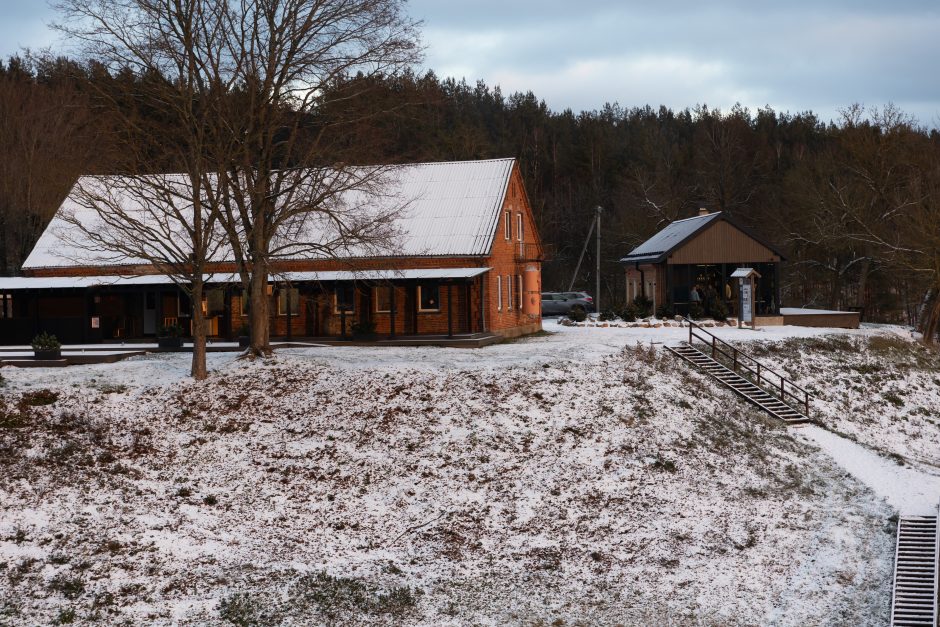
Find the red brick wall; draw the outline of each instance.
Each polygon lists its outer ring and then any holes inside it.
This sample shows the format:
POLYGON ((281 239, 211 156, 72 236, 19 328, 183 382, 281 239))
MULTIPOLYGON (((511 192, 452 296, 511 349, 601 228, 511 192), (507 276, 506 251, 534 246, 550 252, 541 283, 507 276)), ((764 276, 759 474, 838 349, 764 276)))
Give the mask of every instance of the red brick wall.
POLYGON ((520 308, 519 287, 519 277, 524 276, 527 265, 535 265, 540 270, 540 262, 522 262, 516 259, 521 246, 518 237, 518 213, 523 217, 523 244, 541 244, 518 168, 514 167, 498 223, 491 253, 487 263, 492 269, 487 275, 487 281, 485 298, 487 306, 487 328, 497 331, 541 323, 540 316, 530 317, 520 308), (504 220, 506 212, 511 212, 511 239, 507 240, 505 236, 504 220), (513 302, 511 307, 506 306, 509 293, 506 285, 507 277, 511 277, 513 302), (502 309, 499 308, 498 283, 502 293, 502 309), (497 276, 502 277, 498 282, 497 276))
MULTIPOLYGON (((528 267, 535 267, 540 275, 540 261, 524 261, 519 258, 520 244, 541 244, 518 166, 514 166, 497 224, 493 244, 489 255, 472 257, 433 257, 381 258, 345 261, 335 260, 305 260, 283 261, 272 264, 272 271, 323 271, 476 267, 490 267, 490 271, 474 280, 469 304, 464 286, 453 286, 454 332, 467 330, 467 305, 471 308, 472 332, 480 331, 480 282, 484 284, 485 326, 487 330, 538 329, 542 323, 540 315, 526 315, 520 305, 519 284, 528 267), (504 217, 507 210, 511 215, 511 240, 506 240, 504 233, 504 217), (501 277, 503 308, 498 307, 497 276, 501 277), (512 283, 512 304, 508 303, 507 276, 512 283), (523 242, 518 240, 519 214, 523 224, 523 242)), ((315 290, 303 288, 299 313, 291 321, 292 335, 303 336, 309 333, 307 301, 313 301, 320 316, 322 331, 328 334, 339 334, 339 315, 333 313, 332 294, 320 294, 315 290)), ((154 266, 106 266, 100 267, 44 268, 23 271, 28 276, 77 276, 145 274, 160 274, 154 266)), ((418 333, 447 333, 446 286, 441 283, 441 312, 418 312, 418 333)), ((410 311, 410 290, 400 287, 399 295, 406 296, 397 302, 396 329, 398 333, 413 333, 410 311)), ((283 336, 287 334, 287 316, 276 315, 276 302, 272 293, 270 305, 273 320, 272 335, 283 336)), ((234 335, 246 319, 240 317, 240 300, 236 294, 231 300, 231 328, 234 335)), ((372 312, 372 319, 376 320, 378 333, 388 333, 389 314, 372 312)), ((233 273, 236 269, 234 263, 212 264, 208 272, 233 273)), ((539 278, 536 291, 542 290, 539 278)))

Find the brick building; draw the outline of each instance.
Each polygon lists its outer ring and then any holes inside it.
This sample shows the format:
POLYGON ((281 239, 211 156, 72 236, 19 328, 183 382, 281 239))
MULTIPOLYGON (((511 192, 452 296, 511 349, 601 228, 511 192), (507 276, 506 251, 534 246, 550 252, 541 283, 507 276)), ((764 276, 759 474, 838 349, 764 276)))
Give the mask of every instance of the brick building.
MULTIPOLYGON (((453 335, 491 333, 509 337, 538 331, 541 327, 540 304, 542 248, 517 163, 513 158, 481 161, 414 164, 394 167, 390 173, 397 197, 406 200, 394 227, 401 235, 394 251, 380 255, 353 251, 344 258, 294 256, 272 261, 269 296, 273 337, 345 337, 359 323, 372 323, 378 336, 453 335)), ((0 278, 0 337, 5 345, 26 343, 39 331, 49 331, 66 343, 145 339, 156 336, 163 326, 177 324, 188 330, 193 304, 171 279, 137 260, 108 257, 106 261, 86 262, 87 252, 74 249, 75 229, 63 216, 76 216, 73 197, 67 198, 23 265, 22 277, 0 278)), ((222 255, 206 277, 208 291, 200 305, 209 318, 210 337, 229 338, 239 335, 247 321, 243 293, 231 255, 222 255)))

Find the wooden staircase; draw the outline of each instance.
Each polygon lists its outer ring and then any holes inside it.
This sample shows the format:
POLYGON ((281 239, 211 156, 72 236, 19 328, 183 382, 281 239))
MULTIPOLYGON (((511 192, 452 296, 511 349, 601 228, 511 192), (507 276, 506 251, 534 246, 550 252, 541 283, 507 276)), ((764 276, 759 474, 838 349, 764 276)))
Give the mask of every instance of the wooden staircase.
POLYGON ((899 519, 892 602, 891 627, 938 627, 938 579, 940 575, 940 530, 938 526, 938 516, 921 516, 903 517, 899 519))
POLYGON ((689 326, 689 340, 674 346, 665 346, 667 350, 709 375, 745 399, 771 415, 789 424, 805 423, 810 421, 809 406, 810 395, 807 391, 775 371, 765 366, 742 351, 711 334, 693 321, 685 319, 689 326), (707 349, 703 351, 694 345, 696 341, 707 349), (725 364, 718 358, 724 358, 725 364))

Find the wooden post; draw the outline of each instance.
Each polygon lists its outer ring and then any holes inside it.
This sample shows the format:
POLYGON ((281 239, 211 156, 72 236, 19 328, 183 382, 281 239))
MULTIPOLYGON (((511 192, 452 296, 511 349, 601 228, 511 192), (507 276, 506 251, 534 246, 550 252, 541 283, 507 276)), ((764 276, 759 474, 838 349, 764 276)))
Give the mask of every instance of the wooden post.
POLYGON ((757 382, 759 386, 761 382, 761 366, 760 362, 757 362, 757 382))
POLYGON ((472 310, 470 305, 472 298, 472 287, 470 282, 465 282, 465 298, 464 302, 466 313, 467 333, 472 333, 472 310))
POLYGON ((451 283, 446 283, 447 291, 447 306, 448 338, 453 338, 453 327, 452 304, 452 296, 451 283))
POLYGON ((289 342, 292 338, 292 332, 291 291, 290 285, 288 282, 285 289, 286 318, 287 327, 286 332, 286 338, 289 342))
POLYGON ((716 338, 713 334, 712 337, 711 346, 712 352, 712 356, 711 354, 712 359, 714 359, 716 354, 716 338))
POLYGON ((396 305, 395 294, 396 290, 393 283, 389 285, 390 295, 390 337, 394 338, 396 334, 396 305))
POLYGON ((733 371, 735 372, 737 371, 738 363, 737 349, 733 347, 733 371))
POLYGON ((784 388, 785 380, 783 377, 780 377, 780 394, 781 400, 785 402, 785 398, 784 394, 785 394, 784 388))
POLYGON ((808 392, 804 392, 804 406, 805 410, 804 414, 808 417, 809 417, 809 399, 808 392))

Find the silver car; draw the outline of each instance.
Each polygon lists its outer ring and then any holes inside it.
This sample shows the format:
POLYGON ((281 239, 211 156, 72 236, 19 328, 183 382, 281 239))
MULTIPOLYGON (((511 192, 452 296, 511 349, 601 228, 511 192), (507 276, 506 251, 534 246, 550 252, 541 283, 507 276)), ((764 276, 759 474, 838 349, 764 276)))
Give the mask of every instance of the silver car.
POLYGON ((580 308, 586 313, 594 310, 593 298, 588 294, 584 292, 543 292, 541 295, 541 307, 543 316, 566 315, 575 309, 580 308))

